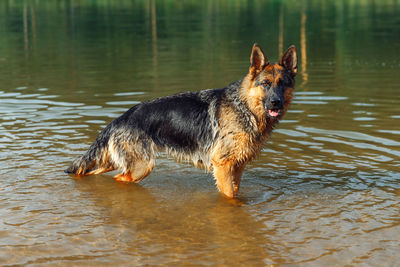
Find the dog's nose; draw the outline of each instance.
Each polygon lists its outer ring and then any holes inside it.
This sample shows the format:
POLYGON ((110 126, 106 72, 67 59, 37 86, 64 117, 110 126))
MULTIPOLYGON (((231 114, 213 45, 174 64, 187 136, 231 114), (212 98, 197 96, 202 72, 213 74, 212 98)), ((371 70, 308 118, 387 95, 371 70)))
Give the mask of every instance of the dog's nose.
POLYGON ((275 107, 280 106, 281 102, 279 98, 275 98, 271 100, 271 104, 275 107))

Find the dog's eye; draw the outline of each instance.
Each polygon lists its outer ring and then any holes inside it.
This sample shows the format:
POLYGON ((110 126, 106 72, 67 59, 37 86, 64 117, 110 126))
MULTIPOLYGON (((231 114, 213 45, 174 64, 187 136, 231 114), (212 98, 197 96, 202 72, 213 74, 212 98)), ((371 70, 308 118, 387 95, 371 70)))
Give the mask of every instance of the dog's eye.
POLYGON ((262 83, 263 87, 270 87, 272 83, 268 80, 267 80, 262 83))

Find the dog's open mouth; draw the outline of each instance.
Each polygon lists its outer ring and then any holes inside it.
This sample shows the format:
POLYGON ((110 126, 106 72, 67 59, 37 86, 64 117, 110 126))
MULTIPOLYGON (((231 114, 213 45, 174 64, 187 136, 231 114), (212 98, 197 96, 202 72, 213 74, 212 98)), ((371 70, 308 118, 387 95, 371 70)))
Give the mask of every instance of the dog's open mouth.
POLYGON ((278 109, 268 109, 268 112, 269 116, 274 117, 278 117, 280 113, 280 110, 278 109))

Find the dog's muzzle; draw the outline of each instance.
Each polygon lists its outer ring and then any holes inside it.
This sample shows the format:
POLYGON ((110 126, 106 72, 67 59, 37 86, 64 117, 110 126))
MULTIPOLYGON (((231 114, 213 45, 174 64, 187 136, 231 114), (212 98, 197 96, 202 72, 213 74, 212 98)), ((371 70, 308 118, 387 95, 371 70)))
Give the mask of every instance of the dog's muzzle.
POLYGON ((281 113, 283 109, 283 105, 282 101, 278 98, 274 98, 268 101, 264 101, 264 108, 267 112, 268 116, 274 118, 278 117, 281 113))

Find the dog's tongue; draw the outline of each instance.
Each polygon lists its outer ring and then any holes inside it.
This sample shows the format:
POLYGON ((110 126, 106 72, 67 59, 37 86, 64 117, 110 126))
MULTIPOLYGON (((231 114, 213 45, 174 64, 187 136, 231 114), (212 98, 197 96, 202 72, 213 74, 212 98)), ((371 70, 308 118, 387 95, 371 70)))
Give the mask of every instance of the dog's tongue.
POLYGON ((279 114, 279 112, 274 110, 268 110, 270 116, 273 117, 277 117, 279 114))

